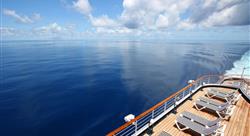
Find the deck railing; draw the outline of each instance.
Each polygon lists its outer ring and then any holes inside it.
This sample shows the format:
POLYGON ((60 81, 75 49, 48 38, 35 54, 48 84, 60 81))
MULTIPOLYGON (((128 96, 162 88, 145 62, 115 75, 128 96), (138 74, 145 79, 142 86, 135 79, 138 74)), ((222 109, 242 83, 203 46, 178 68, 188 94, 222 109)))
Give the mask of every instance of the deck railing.
POLYGON ((224 81, 232 79, 235 80, 235 79, 239 81, 238 82, 234 82, 233 86, 240 88, 243 93, 250 99, 250 87, 249 89, 250 83, 250 75, 231 75, 229 76, 224 76, 224 80, 226 80, 224 81))
POLYGON ((174 109, 180 104, 187 99, 194 93, 203 85, 206 84, 210 84, 221 83, 222 79, 224 78, 223 76, 213 75, 209 75, 207 76, 203 76, 194 81, 175 93, 170 96, 157 104, 141 114, 136 117, 132 120, 126 123, 108 134, 106 135, 109 136, 123 136, 138 135, 144 131, 157 121, 163 117, 165 115, 174 109))

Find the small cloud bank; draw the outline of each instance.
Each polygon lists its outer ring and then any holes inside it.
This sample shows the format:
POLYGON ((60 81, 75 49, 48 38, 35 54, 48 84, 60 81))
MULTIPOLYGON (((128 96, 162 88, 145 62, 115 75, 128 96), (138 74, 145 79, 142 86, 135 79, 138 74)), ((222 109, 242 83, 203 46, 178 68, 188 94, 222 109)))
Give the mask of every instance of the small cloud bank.
POLYGON ((33 13, 32 16, 21 15, 17 13, 16 12, 15 10, 7 9, 3 9, 3 14, 10 17, 14 18, 16 22, 26 24, 30 24, 35 22, 41 19, 41 15, 37 13, 33 13))
POLYGON ((0 27, 0 32, 2 36, 12 36, 16 34, 17 32, 18 31, 14 28, 10 27, 0 27))
POLYGON ((87 37, 91 36, 92 33, 88 31, 80 32, 78 32, 75 24, 61 25, 57 24, 59 23, 53 22, 55 23, 48 24, 48 25, 36 28, 33 29, 32 32, 35 36, 42 37, 44 39, 81 39, 83 37, 87 37))
POLYGON ((61 25, 57 24, 59 23, 54 22, 47 25, 30 29, 25 30, 23 29, 18 29, 10 27, 0 27, 0 32, 5 40, 22 39, 36 40, 40 40, 45 39, 43 40, 59 39, 57 40, 63 39, 67 40, 68 39, 81 39, 84 37, 88 37, 92 36, 92 33, 88 31, 82 32, 78 32, 76 29, 76 28, 75 24, 61 25))

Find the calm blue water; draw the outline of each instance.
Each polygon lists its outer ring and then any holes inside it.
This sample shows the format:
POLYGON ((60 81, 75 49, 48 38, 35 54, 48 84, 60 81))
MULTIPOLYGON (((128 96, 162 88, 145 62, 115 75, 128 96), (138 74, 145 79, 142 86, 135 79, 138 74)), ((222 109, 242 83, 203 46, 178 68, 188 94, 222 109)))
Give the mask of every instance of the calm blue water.
POLYGON ((222 74, 227 70, 231 69, 235 61, 240 59, 243 54, 249 50, 249 44, 243 42, 235 43, 217 42, 195 43, 137 42, 129 41, 116 42, 98 41, 10 41, 2 43, 1 81, 0 100, 0 136, 82 136, 103 135, 124 123, 122 118, 129 113, 137 115, 186 85, 187 81, 191 79, 195 79, 204 74, 222 74))

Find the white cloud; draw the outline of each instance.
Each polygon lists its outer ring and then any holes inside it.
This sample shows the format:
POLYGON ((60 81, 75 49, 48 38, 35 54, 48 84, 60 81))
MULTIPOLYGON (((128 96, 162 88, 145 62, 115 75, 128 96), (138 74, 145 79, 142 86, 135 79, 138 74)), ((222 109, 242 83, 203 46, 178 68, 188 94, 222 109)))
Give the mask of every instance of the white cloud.
POLYGON ((120 32, 114 30, 124 29, 122 30, 131 29, 139 29, 144 31, 151 30, 160 29, 164 29, 175 26, 180 20, 179 15, 187 9, 193 2, 193 0, 178 0, 176 3, 176 0, 156 0, 152 1, 142 0, 123 0, 123 10, 117 19, 110 19, 107 15, 103 15, 99 17, 94 17, 91 12, 92 8, 88 0, 79 0, 73 3, 73 7, 78 11, 84 15, 88 17, 92 25, 98 32, 102 32, 107 31, 107 33, 114 32, 120 32), (115 29, 113 30, 107 30, 109 29, 115 29))
POLYGON ((240 4, 249 2, 249 0, 218 0, 220 1, 217 0, 217 5, 216 3, 217 7, 217 10, 221 10, 225 8, 232 7, 232 6, 240 4))
POLYGON ((15 10, 7 9, 3 9, 3 13, 4 15, 12 17, 18 22, 26 24, 34 23, 36 21, 40 20, 41 18, 40 14, 36 13, 32 13, 34 14, 30 17, 29 17, 25 15, 21 15, 17 14, 15 10))
MULTIPOLYGON (((115 20, 110 18, 106 15, 102 15, 98 17, 94 17, 91 12, 92 11, 92 7, 89 2, 88 0, 76 0, 78 1, 73 1, 73 3, 72 7, 80 13, 87 17, 89 20, 92 26, 94 26, 98 32, 102 32, 108 28, 111 28, 119 26, 119 25, 118 21, 115 20)), ((110 30, 111 31, 106 31, 109 33, 112 31, 110 30)))
POLYGON ((90 20, 92 25, 96 27, 114 27, 118 26, 118 22, 114 21, 116 20, 111 19, 106 15, 104 15, 100 17, 94 17, 90 16, 90 20))
POLYGON ((2 36, 12 36, 16 34, 16 29, 9 27, 0 27, 0 32, 2 36))
MULTIPOLYGON (((35 35, 47 37, 64 36, 72 36, 79 37, 84 35, 99 34, 109 34, 112 36, 117 34, 130 36, 139 35, 149 36, 158 35, 168 36, 169 31, 187 30, 205 27, 233 26, 248 25, 250 24, 249 18, 249 10, 250 4, 249 0, 149 0, 123 0, 123 8, 122 12, 118 14, 116 18, 112 18, 105 14, 97 16, 93 16, 91 3, 87 0, 75 0, 69 4, 68 4, 64 0, 60 1, 68 7, 73 8, 86 17, 91 24, 93 28, 91 28, 85 33, 75 29, 75 25, 66 25, 62 26, 57 23, 52 23, 47 25, 32 29, 33 34, 35 35)), ((3 13, 16 19, 16 21, 23 23, 33 23, 41 18, 40 14, 35 13, 30 16, 17 14, 15 10, 4 9, 3 13)), ((15 33, 14 29, 8 28, 2 28, 1 32, 5 32, 7 34, 13 34, 15 33)))
POLYGON ((158 29, 164 29, 169 28, 174 26, 179 22, 180 18, 178 16, 171 14, 170 15, 167 13, 163 14, 160 14, 157 19, 156 18, 155 24, 158 29))
POLYGON ((92 8, 88 0, 76 0, 78 1, 73 1, 73 8, 74 8, 79 12, 82 14, 85 14, 83 15, 87 16, 91 15, 91 12, 92 8))
POLYGON ((246 5, 244 4, 250 0, 154 0, 150 1, 146 0, 123 0, 123 10, 117 18, 111 18, 107 15, 102 15, 98 17, 93 16, 91 12, 92 8, 88 0, 78 0, 73 3, 73 7, 79 12, 88 18, 96 33, 107 33, 112 34, 116 33, 123 34, 129 34, 134 33, 140 34, 151 33, 154 31, 160 31, 163 29, 172 29, 179 30, 188 29, 186 30, 194 29, 198 27, 208 27, 228 25, 245 25, 249 24, 249 13, 246 12, 248 6, 238 6, 241 5, 246 5))
POLYGON ((190 20, 184 20, 186 21, 182 21, 177 25, 177 29, 184 30, 189 30, 194 28, 198 25, 192 23, 190 20))
POLYGON ((202 23, 206 26, 218 26, 235 25, 246 25, 250 24, 250 14, 249 12, 250 8, 250 4, 249 2, 247 3, 243 3, 239 4, 229 7, 217 12, 215 12, 205 20, 202 23))
POLYGON ((177 23, 180 19, 180 14, 182 13, 189 8, 193 1, 191 0, 155 0, 151 1, 143 0, 124 0, 123 3, 123 7, 124 9, 121 15, 121 20, 122 20, 125 27, 134 29, 137 28, 151 29, 156 27, 157 28, 161 29, 170 27, 177 23))
POLYGON ((157 19, 156 22, 156 26, 159 28, 167 28, 169 25, 169 21, 168 17, 160 14, 157 19))
POLYGON ((76 26, 75 24, 59 25, 59 24, 55 22, 47 25, 30 29, 20 29, 9 27, 0 27, 1 37, 2 35, 3 40, 21 39, 27 40, 34 39, 39 39, 39 40, 43 39, 47 40, 56 39, 78 39, 89 38, 93 37, 93 34, 95 34, 91 31, 78 31, 76 30, 76 26))
POLYGON ((46 26, 44 26, 37 28, 35 28, 35 32, 38 32, 39 34, 43 34, 46 33, 44 34, 51 33, 57 33, 62 31, 64 29, 56 23, 53 23, 46 26))
POLYGON ((155 0, 151 1, 143 0, 123 0, 123 11, 121 17, 122 24, 126 27, 130 29, 140 29, 149 30, 153 28, 162 29, 170 28, 185 29, 193 29, 197 27, 197 26, 202 27, 212 27, 242 25, 249 25, 250 23, 249 8, 250 10, 249 0, 155 0))
POLYGON ((100 34, 104 34, 108 33, 109 34, 131 34, 131 33, 135 34, 139 34, 141 32, 139 31, 134 31, 130 29, 123 27, 116 27, 112 29, 103 27, 97 27, 96 30, 97 33, 100 34))
POLYGON ((34 28, 31 30, 32 34, 32 36, 36 38, 49 39, 80 39, 91 36, 92 34, 92 32, 90 31, 82 31, 76 30, 76 25, 74 24, 63 25, 59 25, 59 24, 55 22, 47 25, 35 28, 34 28))
MULTIPOLYGON (((245 16, 249 16, 249 0, 207 0, 203 1, 199 0, 201 1, 196 1, 196 2, 195 6, 190 7, 192 10, 190 17, 189 17, 192 22, 198 24, 204 24, 204 21, 211 20, 209 19, 215 18, 216 15, 219 18, 217 19, 222 18, 221 21, 221 25, 234 25, 234 23, 225 23, 230 20, 225 18, 225 14, 227 14, 226 16, 232 18, 231 21, 236 20, 234 19, 239 19, 241 20, 245 18, 245 16), (242 15, 241 15, 238 17, 234 15, 238 12, 237 7, 244 7, 246 8, 240 11, 242 15)), ((243 23, 242 25, 247 25, 247 23, 243 23)), ((211 26, 214 26, 212 23, 211 26)))
POLYGON ((0 27, 0 33, 3 40, 6 40, 6 38, 11 39, 18 39, 22 37, 23 39, 23 37, 27 38, 28 36, 30 39, 31 34, 32 36, 31 32, 26 30, 14 28, 12 27, 11 27, 4 26, 0 27))

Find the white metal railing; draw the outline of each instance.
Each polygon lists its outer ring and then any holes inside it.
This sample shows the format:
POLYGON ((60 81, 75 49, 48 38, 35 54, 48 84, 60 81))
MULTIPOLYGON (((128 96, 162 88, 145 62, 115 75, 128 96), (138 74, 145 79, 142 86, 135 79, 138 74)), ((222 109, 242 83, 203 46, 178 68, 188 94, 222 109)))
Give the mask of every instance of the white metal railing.
POLYGON ((106 135, 110 136, 114 136, 112 135, 119 136, 123 136, 138 135, 144 131, 157 121, 163 117, 165 115, 174 109, 184 101, 187 99, 201 87, 205 84, 214 84, 220 82, 223 77, 215 75, 210 75, 208 76, 204 76, 198 79, 177 92, 151 108, 135 118, 129 122, 128 122, 119 128, 106 135))
POLYGON ((244 95, 250 100, 250 90, 249 85, 250 83, 244 79, 242 79, 241 81, 240 79, 239 87, 244 95))
POLYGON ((250 99, 250 87, 249 89, 250 83, 250 76, 248 75, 233 75, 229 76, 224 76, 224 80, 223 78, 224 81, 231 80, 233 80, 234 81, 232 85, 233 86, 239 88, 240 88, 240 89, 245 96, 248 97, 249 101, 250 99))

